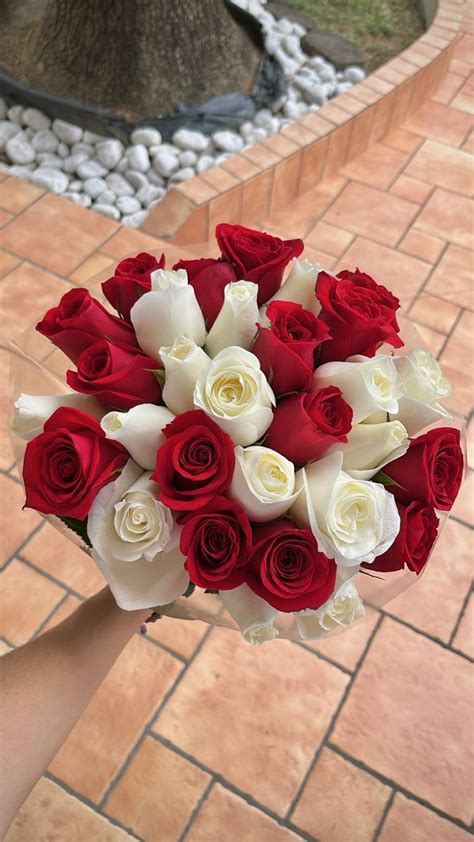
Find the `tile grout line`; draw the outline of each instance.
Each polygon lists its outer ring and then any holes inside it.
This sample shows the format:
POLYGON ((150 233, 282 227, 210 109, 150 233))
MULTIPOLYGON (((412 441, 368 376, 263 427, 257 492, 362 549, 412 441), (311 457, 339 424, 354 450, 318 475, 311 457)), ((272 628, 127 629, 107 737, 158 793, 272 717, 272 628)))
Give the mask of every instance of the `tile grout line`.
POLYGON ((441 358, 451 338, 452 338, 456 328, 458 325, 464 313, 466 312, 464 307, 461 307, 459 312, 456 317, 451 328, 450 332, 446 335, 441 347, 438 352, 437 357, 439 359, 441 358))
POLYGON ((460 651, 456 651, 451 648, 450 644, 445 642, 441 639, 434 636, 418 628, 407 621, 402 619, 383 608, 378 609, 383 616, 386 617, 404 627, 413 633, 424 638, 434 644, 449 652, 462 658, 469 663, 474 663, 474 660, 464 653, 460 651))
POLYGON ((209 637, 214 626, 210 626, 197 646, 192 656, 187 663, 183 664, 182 668, 174 680, 171 684, 157 708, 152 713, 145 724, 140 735, 132 746, 124 760, 118 771, 111 779, 99 803, 100 809, 103 809, 110 795, 115 787, 123 777, 127 770, 132 760, 137 754, 147 735, 150 735, 151 728, 161 713, 164 707, 170 699, 181 682, 209 637))
POLYGON ((453 627, 448 643, 453 650, 457 654, 462 654, 462 650, 458 650, 453 647, 453 642, 459 629, 459 627, 465 614, 471 595, 474 591, 473 587, 473 583, 471 582, 463 601, 461 608, 456 621, 453 627))
POLYGON ((213 778, 215 783, 219 784, 229 791, 243 800, 249 805, 257 809, 268 817, 277 822, 279 826, 287 828, 302 837, 305 842, 318 842, 318 840, 288 819, 277 814, 273 809, 258 801, 252 794, 245 791, 228 780, 220 773, 216 771, 181 748, 166 737, 156 732, 150 732, 149 736, 154 740, 205 772, 213 778))
POLYGON ((367 654, 376 635, 383 622, 383 616, 381 613, 368 639, 353 673, 349 680, 338 704, 332 716, 318 747, 315 751, 312 759, 292 799, 285 816, 288 821, 294 813, 305 787, 315 768, 324 747, 328 745, 329 740, 340 713, 349 695, 351 689, 356 679, 367 654))
POLYGON ((138 840, 138 842, 147 842, 142 838, 132 828, 124 825, 117 819, 113 817, 104 815, 97 804, 93 801, 74 789, 65 782, 59 778, 50 771, 46 770, 42 777, 43 777, 60 787, 64 791, 89 808, 95 813, 105 820, 109 821, 113 825, 126 832, 133 839, 138 840))
POLYGON ((395 781, 383 774, 379 772, 364 762, 354 757, 336 744, 330 741, 328 747, 341 757, 363 771, 378 779, 382 783, 411 800, 422 806, 461 829, 468 832, 472 829, 461 820, 447 813, 434 805, 426 799, 418 796, 395 781))
POLYGON ((379 839, 384 826, 392 807, 397 791, 395 787, 392 790, 382 813, 382 815, 373 835, 372 842, 378 842, 379 839))
POLYGON ((196 802, 188 817, 188 819, 184 827, 177 838, 176 842, 185 842, 186 837, 201 809, 207 801, 210 795, 215 783, 214 777, 211 777, 203 792, 196 802))

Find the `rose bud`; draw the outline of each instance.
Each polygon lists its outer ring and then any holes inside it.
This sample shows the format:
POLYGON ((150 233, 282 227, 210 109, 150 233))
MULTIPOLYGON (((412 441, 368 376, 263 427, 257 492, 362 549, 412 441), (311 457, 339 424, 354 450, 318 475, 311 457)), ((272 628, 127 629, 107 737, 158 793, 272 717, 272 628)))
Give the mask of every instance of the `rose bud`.
POLYGON ((105 340, 97 342, 82 353, 77 362, 77 372, 69 370, 66 375, 68 385, 76 391, 94 396, 105 406, 111 409, 121 409, 125 410, 142 403, 160 403, 162 395, 161 386, 152 371, 162 368, 160 363, 140 353, 131 353, 129 349, 112 344, 105 340))
POLYGON ((383 468, 384 475, 393 481, 393 485, 387 483, 387 488, 395 497, 397 501, 408 504, 415 500, 440 510, 447 511, 451 509, 459 491, 462 482, 464 461, 460 441, 460 432, 457 428, 445 427, 434 429, 412 440, 409 449, 405 455, 391 462, 383 468))
POLYGON ((165 257, 163 253, 159 261, 152 255, 144 252, 133 258, 127 258, 121 261, 116 268, 114 276, 102 284, 103 293, 112 306, 117 310, 123 319, 130 321, 130 312, 133 306, 142 294, 151 290, 151 273, 158 269, 165 269, 165 257))
POLYGON ((153 404, 144 403, 133 407, 126 412, 113 411, 104 415, 100 423, 108 439, 120 442, 126 449, 134 461, 143 468, 149 471, 155 469, 157 453, 160 447, 166 440, 162 429, 174 419, 174 415, 164 406, 157 406, 153 404))
POLYGON ((266 525, 255 527, 253 531, 253 549, 245 575, 245 581, 254 592, 278 610, 286 612, 298 611, 309 608, 316 609, 326 601, 333 592, 336 578, 336 564, 321 552, 315 538, 309 529, 299 529, 286 520, 282 519, 266 525))
POLYGON ((386 420, 387 413, 396 414, 399 408, 399 399, 403 394, 403 387, 392 357, 388 355, 378 355, 373 358, 356 357, 356 361, 334 362, 326 363, 318 367, 313 376, 313 388, 317 389, 326 386, 336 386, 341 390, 345 400, 352 407, 354 424, 364 421, 379 411, 383 413, 380 420, 386 420))
POLYGON ((355 621, 365 615, 365 608, 352 579, 344 580, 337 578, 334 594, 317 610, 307 610, 296 613, 296 618, 298 629, 302 640, 314 640, 323 638, 330 632, 341 627, 351 626, 355 621))
POLYGON ((274 301, 267 307, 266 316, 271 324, 270 328, 258 325, 258 333, 252 351, 260 361, 262 370, 269 380, 276 395, 303 390, 308 384, 315 369, 315 352, 319 345, 329 338, 329 330, 326 324, 318 319, 315 315, 298 304, 288 301, 274 301))
POLYGON ((201 372, 209 368, 211 360, 202 348, 196 345, 194 341, 182 335, 176 338, 172 346, 161 347, 159 353, 165 369, 165 381, 163 389, 163 399, 166 405, 176 415, 194 408, 194 391, 197 379, 201 372))
POLYGON ((230 283, 238 279, 234 267, 224 259, 203 258, 192 260, 181 260, 173 266, 173 270, 184 269, 187 273, 189 283, 194 289, 196 297, 205 319, 208 331, 211 328, 223 304, 225 287, 230 283))
POLYGON ((77 409, 63 407, 56 410, 44 425, 44 432, 27 444, 23 467, 23 476, 26 493, 26 506, 47 514, 71 517, 81 520, 86 518, 95 497, 102 487, 111 481, 128 460, 128 453, 119 443, 107 440, 99 422, 77 409))
POLYGON ((291 258, 300 256, 304 248, 303 242, 299 239, 283 241, 277 237, 239 225, 223 223, 216 226, 216 238, 224 258, 228 260, 235 268, 237 276, 242 279, 256 283, 259 287, 258 304, 261 305, 274 295, 281 285, 284 270, 291 258))
POLYGON ((274 639, 280 634, 273 624, 279 613, 267 601, 257 596, 245 583, 231 590, 221 590, 219 597, 226 611, 232 616, 239 628, 244 639, 252 645, 257 646, 274 639))
MULTIPOLYGON (((269 303, 276 301, 286 301, 300 304, 306 309, 316 314, 320 311, 321 307, 319 302, 316 298, 315 291, 316 281, 319 274, 322 270, 320 264, 314 264, 304 258, 301 259, 293 258, 290 262, 290 272, 287 278, 283 282, 281 286, 272 298, 269 303)), ((261 310, 266 311, 265 304, 261 310)))
POLYGON ((273 420, 264 441, 265 446, 277 451, 285 456, 298 467, 320 457, 329 447, 337 442, 347 442, 347 434, 351 431, 352 410, 343 398, 340 390, 336 387, 326 387, 312 393, 301 393, 289 395, 280 400, 275 410, 273 420))
POLYGON ((161 431, 167 440, 158 450, 155 473, 152 478, 160 485, 160 500, 171 508, 182 511, 200 508, 212 500, 216 495, 221 494, 228 488, 232 479, 235 463, 234 446, 231 438, 211 419, 203 411, 193 410, 179 415, 161 431))
POLYGON ((217 496, 196 512, 185 515, 177 521, 183 525, 180 544, 181 552, 187 556, 185 567, 192 582, 200 587, 221 590, 233 589, 243 584, 245 577, 245 571, 252 545, 252 533, 248 519, 241 507, 224 497, 217 496))
POLYGON ((63 406, 72 407, 90 415, 97 419, 101 419, 104 414, 104 408, 95 398, 85 395, 72 393, 60 395, 32 395, 21 393, 14 404, 15 411, 10 433, 16 437, 29 441, 43 432, 44 424, 55 410, 63 406))
POLYGON ((387 343, 398 349, 404 344, 398 335, 399 327, 396 318, 399 302, 386 288, 378 284, 368 275, 357 269, 353 272, 345 270, 334 277, 325 272, 320 272, 316 285, 316 296, 321 305, 320 318, 328 324, 332 339, 325 343, 321 350, 321 362, 344 360, 353 355, 362 354, 368 357, 374 356, 378 347, 383 343, 387 343))
POLYGON ((82 352, 93 344, 99 339, 105 338, 112 342, 137 347, 137 341, 133 329, 122 320, 111 314, 85 289, 71 289, 62 297, 59 305, 50 309, 36 326, 38 332, 49 339, 75 363, 82 352))
POLYGON ((437 537, 439 521, 433 508, 414 501, 407 506, 397 501, 397 507, 400 518, 400 530, 394 542, 386 552, 376 558, 372 564, 362 564, 362 566, 378 572, 391 572, 401 570, 405 566, 418 575, 420 574, 428 560, 432 547, 437 537))
POLYGON ((256 284, 246 281, 238 281, 226 286, 224 293, 224 301, 216 319, 206 338, 206 349, 210 357, 214 357, 222 350, 230 346, 238 346, 249 351, 255 337, 259 315, 257 300, 258 288, 256 284))

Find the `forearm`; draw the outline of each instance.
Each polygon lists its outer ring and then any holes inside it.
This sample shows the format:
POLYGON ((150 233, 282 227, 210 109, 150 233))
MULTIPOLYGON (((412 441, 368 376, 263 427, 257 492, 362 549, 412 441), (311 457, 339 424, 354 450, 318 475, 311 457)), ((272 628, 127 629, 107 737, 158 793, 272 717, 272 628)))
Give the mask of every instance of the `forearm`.
POLYGON ((22 803, 63 743, 127 642, 150 612, 146 610, 126 612, 118 608, 109 590, 106 588, 83 604, 65 621, 29 644, 0 658, 1 707, 0 722, 0 737, 2 792, 1 798, 0 839, 22 803))

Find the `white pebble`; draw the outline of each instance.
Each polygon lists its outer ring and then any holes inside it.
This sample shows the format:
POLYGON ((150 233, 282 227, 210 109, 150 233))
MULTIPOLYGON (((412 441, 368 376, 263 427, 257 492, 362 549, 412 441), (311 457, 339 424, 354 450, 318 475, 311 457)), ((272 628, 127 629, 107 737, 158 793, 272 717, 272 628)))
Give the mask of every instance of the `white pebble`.
POLYGON ((125 173, 129 167, 130 166, 127 158, 125 157, 120 160, 115 169, 115 171, 121 173, 125 173))
POLYGON ((19 134, 21 130, 19 125, 12 123, 8 121, 0 121, 0 149, 4 148, 9 140, 19 134))
POLYGON ((94 210, 116 221, 120 221, 120 213, 117 208, 112 205, 104 204, 100 203, 96 203, 92 206, 94 210))
POLYGON ((56 118, 53 122, 52 127, 59 140, 69 145, 77 143, 83 138, 83 129, 68 122, 56 118))
POLYGON ((102 178, 98 177, 92 177, 85 180, 83 190, 94 199, 98 198, 107 188, 107 184, 102 178))
POLYGON ((123 156, 124 150, 123 144, 118 139, 110 139, 97 143, 96 154, 98 161, 110 170, 115 168, 123 156))
POLYGON ((96 143, 103 141, 107 139, 105 136, 97 134, 89 130, 85 130, 83 136, 83 142, 95 146, 96 143))
POLYGON ((269 109, 262 109, 256 113, 254 120, 254 125, 259 128, 262 128, 269 132, 273 132, 274 128, 274 116, 269 109))
POLYGON ((244 142, 241 136, 229 130, 216 131, 212 136, 212 138, 217 148, 226 152, 235 153, 240 152, 244 145, 244 142))
POLYGON ((194 168, 190 167, 186 167, 181 169, 174 173, 170 180, 170 184, 183 182, 195 176, 196 173, 194 168))
POLYGON ((56 152, 59 146, 59 141, 56 135, 50 130, 48 129, 39 131, 32 139, 32 146, 39 152, 47 152, 51 153, 56 152))
POLYGON ((143 187, 148 184, 148 178, 143 173, 133 170, 126 170, 124 174, 126 178, 134 188, 138 191, 143 187))
POLYGON ((197 154, 191 150, 187 150, 180 153, 178 157, 179 162, 182 167, 193 167, 196 165, 198 158, 197 154))
POLYGON ((14 165, 6 168, 5 171, 11 176, 20 178, 27 181, 31 180, 32 171, 29 166, 14 165))
POLYGON ((361 67, 355 66, 350 66, 345 69, 344 74, 345 79, 349 82, 356 84, 362 81, 365 77, 365 73, 361 67))
POLYGON ((102 177, 106 175, 108 171, 98 161, 92 160, 86 160, 79 164, 76 169, 77 175, 83 180, 94 177, 102 177))
POLYGON ((79 165, 85 161, 89 161, 89 156, 84 152, 77 152, 64 159, 63 164, 63 168, 66 172, 70 173, 74 173, 79 165))
POLYGON ((36 131, 44 130, 49 128, 51 124, 51 119, 42 112, 35 108, 26 108, 23 115, 23 123, 36 131))
POLYGON ((204 172, 214 165, 214 158, 210 156, 204 155, 198 161, 196 166, 196 170, 198 174, 204 172))
POLYGON ((31 178, 32 182, 54 193, 59 194, 64 193, 67 189, 69 181, 68 177, 61 171, 57 169, 45 167, 41 167, 32 174, 31 178))
POLYGON ((178 168, 179 164, 177 156, 165 150, 160 149, 153 158, 153 168, 157 173, 165 178, 169 178, 178 168))
POLYGON ((201 132, 183 128, 175 132, 172 137, 173 143, 181 149, 189 149, 198 152, 202 152, 208 149, 209 142, 209 138, 201 132))
POLYGON ((111 189, 107 188, 97 199, 97 203, 101 204, 114 205, 117 199, 117 194, 111 189))
POLYGON ((351 82, 343 81, 344 82, 339 82, 336 87, 336 91, 338 95, 341 95, 347 93, 351 90, 353 86, 351 82))
POLYGON ((57 152, 57 153, 60 157, 64 159, 68 157, 70 154, 70 149, 66 143, 62 142, 61 141, 58 147, 57 152))
POLYGON ((136 197, 145 207, 149 207, 150 203, 161 197, 163 188, 159 186, 155 186, 151 184, 147 184, 140 189, 137 194, 136 197))
POLYGON ((123 225, 134 228, 138 228, 147 217, 148 215, 148 211, 140 211, 133 214, 125 216, 121 220, 123 225))
POLYGON ((74 192, 82 192, 83 190, 83 182, 80 180, 72 180, 68 186, 68 190, 74 192))
POLYGON ((152 170, 150 170, 147 174, 148 179, 153 185, 158 186, 164 186, 165 182, 165 179, 160 175, 152 170))
POLYGON ((71 154, 75 154, 84 153, 87 157, 91 157, 94 153, 94 147, 90 144, 84 142, 80 142, 72 145, 71 150, 71 154))
POLYGON ((22 165, 30 163, 34 161, 36 156, 36 152, 32 145, 28 141, 21 137, 15 136, 6 142, 6 152, 11 161, 16 164, 22 165))
POLYGON ((16 105, 9 108, 7 114, 8 112, 8 119, 13 122, 21 126, 22 124, 22 119, 24 108, 20 105, 16 105))
POLYGON ((76 192, 68 190, 62 195, 72 201, 76 204, 82 207, 87 208, 91 207, 92 201, 91 197, 88 194, 76 192))
POLYGON ((132 133, 131 138, 132 144, 141 144, 147 147, 151 147, 160 145, 162 141, 161 133, 156 129, 151 127, 136 128, 132 133))
POLYGON ((64 160, 58 156, 52 153, 37 153, 36 159, 39 165, 43 166, 47 166, 59 169, 64 169, 64 160))
POLYGON ((134 189, 124 176, 119 173, 111 173, 105 177, 108 188, 114 191, 117 196, 134 196, 134 189))
POLYGON ((136 170, 143 173, 147 172, 151 167, 147 148, 142 144, 136 144, 127 150, 128 169, 136 170))
POLYGON ((121 214, 130 215, 142 210, 141 205, 138 199, 134 197, 122 196, 117 198, 116 205, 121 214))

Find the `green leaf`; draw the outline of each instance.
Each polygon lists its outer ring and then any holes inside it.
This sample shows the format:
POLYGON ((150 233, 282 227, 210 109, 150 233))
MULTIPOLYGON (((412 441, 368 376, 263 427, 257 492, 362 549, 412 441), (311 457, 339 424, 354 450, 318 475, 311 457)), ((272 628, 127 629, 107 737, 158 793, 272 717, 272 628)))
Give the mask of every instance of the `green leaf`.
POLYGON ((88 535, 87 528, 87 518, 84 520, 80 520, 75 518, 63 516, 59 516, 59 519, 72 531, 79 536, 86 545, 90 548, 93 546, 88 535))
POLYGON ((186 590, 182 596, 187 598, 190 597, 193 593, 195 589, 196 585, 194 583, 190 582, 186 590))
POLYGON ((149 369, 149 370, 155 377, 159 383, 162 389, 164 387, 165 381, 165 373, 164 369, 149 369))
POLYGON ((379 471, 372 479, 372 481, 382 484, 385 486, 394 486, 407 490, 382 471, 379 471))

